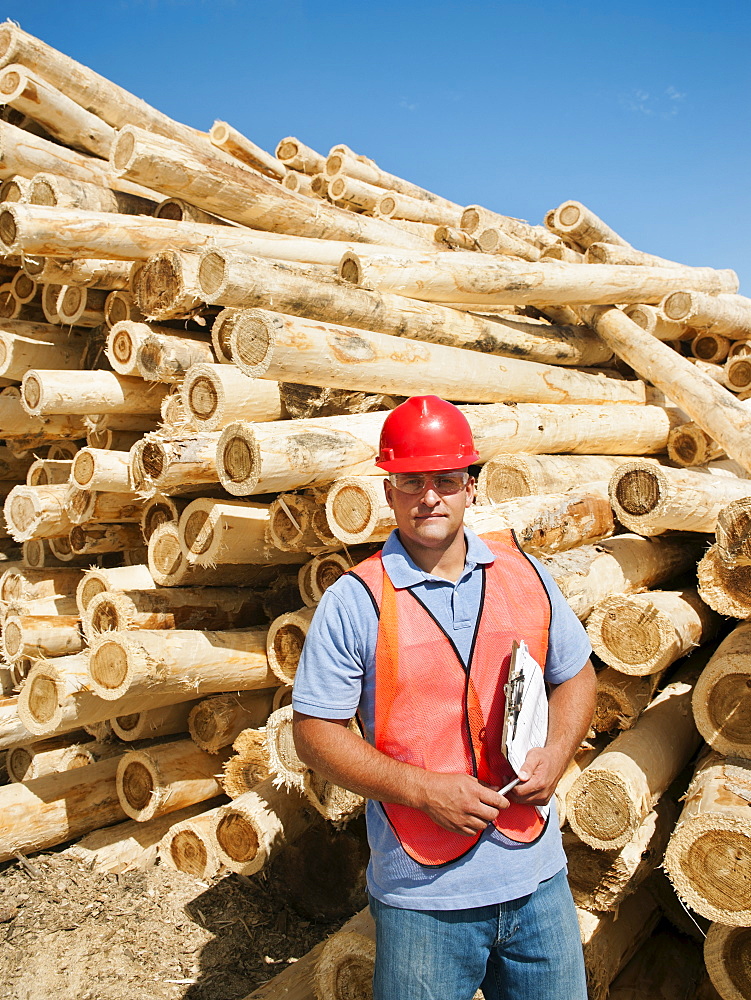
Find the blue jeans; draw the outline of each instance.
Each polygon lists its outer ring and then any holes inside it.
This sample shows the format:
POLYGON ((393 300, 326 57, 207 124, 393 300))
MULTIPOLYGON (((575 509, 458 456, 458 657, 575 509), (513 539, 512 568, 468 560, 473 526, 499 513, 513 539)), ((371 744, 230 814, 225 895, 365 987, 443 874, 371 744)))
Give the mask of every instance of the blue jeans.
POLYGON ((376 925, 376 963, 374 979, 374 1000, 470 1000, 481 986, 486 1000, 587 1000, 584 964, 576 912, 564 870, 540 884, 534 893, 505 903, 462 910, 411 910, 392 907, 371 897, 370 906, 376 925))

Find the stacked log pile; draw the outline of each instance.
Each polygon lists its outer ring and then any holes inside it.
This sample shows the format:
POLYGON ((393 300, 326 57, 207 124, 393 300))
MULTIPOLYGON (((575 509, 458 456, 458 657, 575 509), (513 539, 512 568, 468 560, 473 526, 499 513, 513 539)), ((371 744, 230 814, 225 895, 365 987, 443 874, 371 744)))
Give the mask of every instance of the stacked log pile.
MULTIPOLYGON (((589 633, 598 659, 598 702, 592 735, 560 782, 557 799, 594 1000, 623 996, 651 960, 641 947, 663 912, 650 888, 662 859, 682 901, 712 923, 705 950, 708 973, 724 1000, 748 995, 751 713, 748 623, 728 633, 727 618, 751 619, 751 376, 751 308, 732 271, 689 267, 636 250, 580 202, 565 202, 536 226, 476 205, 460 206, 392 174, 343 145, 324 156, 290 136, 271 155, 221 120, 207 133, 178 123, 8 22, 0 27, 0 99, 20 113, 18 126, 0 120, 0 440, 0 477, 4 502, 0 738, 12 782, 0 788, 0 861, 81 837, 78 855, 112 871, 162 861, 201 877, 258 871, 323 817, 340 826, 362 811, 362 800, 321 780, 297 759, 290 734, 290 688, 311 616, 326 587, 385 540, 394 526, 373 461, 387 411, 411 394, 435 393, 462 405, 480 453, 478 500, 466 520, 479 535, 513 527, 524 550, 542 559, 589 633)), ((346 938, 299 967, 300 997, 337 995, 328 984, 341 980, 346 996, 366 996, 373 946, 363 918, 346 938), (336 954, 358 973, 338 977, 336 954)), ((649 996, 688 996, 693 964, 675 962, 685 981, 656 981, 649 996)), ((259 996, 289 995, 271 983, 259 996)))

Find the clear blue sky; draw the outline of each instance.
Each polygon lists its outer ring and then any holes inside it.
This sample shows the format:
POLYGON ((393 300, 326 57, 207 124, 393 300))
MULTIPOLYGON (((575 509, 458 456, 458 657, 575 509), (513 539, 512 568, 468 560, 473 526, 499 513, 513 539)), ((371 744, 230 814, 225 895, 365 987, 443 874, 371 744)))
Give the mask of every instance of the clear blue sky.
POLYGON ((60 3, 11 0, 5 9, 23 28, 104 74, 177 119, 206 130, 215 119, 226 120, 271 152, 280 138, 292 134, 325 154, 336 142, 345 142, 386 168, 462 204, 477 203, 539 223, 546 210, 570 198, 582 200, 636 247, 693 265, 735 268, 741 279, 741 291, 751 296, 751 197, 749 193, 751 78, 751 5, 742 0, 571 2, 564 0, 486 3, 409 0, 376 4, 325 0, 118 0, 60 3))

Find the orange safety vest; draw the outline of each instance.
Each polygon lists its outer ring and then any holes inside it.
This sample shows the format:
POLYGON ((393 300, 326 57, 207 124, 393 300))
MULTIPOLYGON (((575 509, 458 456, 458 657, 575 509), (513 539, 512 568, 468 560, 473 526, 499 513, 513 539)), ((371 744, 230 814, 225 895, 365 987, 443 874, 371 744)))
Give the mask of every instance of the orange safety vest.
MULTIPOLYGON (((369 590, 380 615, 375 660, 375 747, 390 757, 441 773, 466 773, 489 785, 501 787, 515 776, 502 751, 505 692, 513 641, 524 640, 537 663, 545 665, 551 612, 549 596, 534 566, 520 549, 511 529, 481 536, 496 558, 483 568, 484 577, 479 616, 466 670, 453 642, 410 588, 395 589, 383 567, 380 551, 350 570, 369 590)), ((445 830, 420 810, 398 804, 383 804, 386 815, 405 852, 423 866, 438 866, 450 863, 472 850, 482 834, 468 837, 445 830)), ((545 825, 535 807, 513 802, 492 821, 497 830, 516 842, 530 843, 539 837, 545 825)))

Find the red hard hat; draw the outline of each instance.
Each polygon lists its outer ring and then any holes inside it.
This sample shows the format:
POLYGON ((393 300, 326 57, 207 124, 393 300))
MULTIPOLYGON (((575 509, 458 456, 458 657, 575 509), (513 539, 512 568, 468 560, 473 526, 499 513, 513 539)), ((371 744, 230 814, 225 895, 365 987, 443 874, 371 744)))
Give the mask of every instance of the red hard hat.
POLYGON ((390 412, 382 427, 377 465, 390 473, 437 471, 465 468, 479 460, 468 421, 462 412, 454 405, 434 395, 412 397, 390 412))

